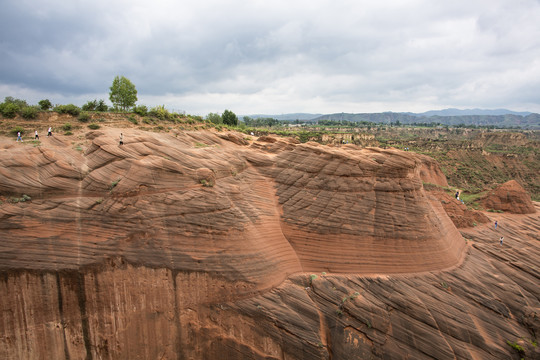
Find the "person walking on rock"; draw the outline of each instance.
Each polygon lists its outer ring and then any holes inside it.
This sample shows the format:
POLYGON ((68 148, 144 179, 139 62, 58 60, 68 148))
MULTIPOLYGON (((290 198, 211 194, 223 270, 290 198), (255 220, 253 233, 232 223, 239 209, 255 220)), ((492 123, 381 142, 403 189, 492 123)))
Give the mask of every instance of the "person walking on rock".
POLYGON ((496 220, 494 224, 495 229, 497 229, 498 225, 498 221, 496 220))
POLYGON ((123 145, 124 144, 123 141, 123 134, 122 133, 120 134, 119 145, 123 145))
POLYGON ((37 129, 35 132, 35 140, 39 140, 39 137, 37 129))
POLYGON ((48 136, 47 134, 48 138, 50 136, 52 136, 52 129, 50 126, 48 129, 48 136))
POLYGON ((502 246, 503 245, 503 241, 504 237, 502 235, 500 238, 500 245, 502 246))
POLYGON ((21 133, 22 132, 18 131, 17 136, 17 143, 20 139, 21 142, 23 142, 21 135, 21 133))

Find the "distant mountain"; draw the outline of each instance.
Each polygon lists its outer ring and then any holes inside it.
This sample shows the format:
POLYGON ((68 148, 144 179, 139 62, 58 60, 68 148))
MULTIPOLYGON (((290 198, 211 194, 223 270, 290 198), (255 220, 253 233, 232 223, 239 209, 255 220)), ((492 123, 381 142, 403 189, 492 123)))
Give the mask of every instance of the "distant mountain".
MULTIPOLYGON (((427 111, 423 113, 399 112, 365 113, 343 113, 325 114, 295 113, 276 115, 262 115, 264 114, 246 115, 253 119, 262 118, 270 118, 282 121, 293 121, 298 120, 306 122, 317 122, 321 120, 346 121, 357 122, 363 121, 377 123, 384 123, 388 124, 398 122, 402 124, 425 123, 439 123, 445 125, 457 125, 461 124, 483 126, 491 125, 503 127, 508 127, 517 126, 528 129, 540 129, 540 115, 535 113, 527 112, 517 112, 505 109, 486 110, 484 109, 460 109, 450 108, 448 109, 427 111)), ((244 115, 240 115, 238 119, 242 119, 244 115)))
POLYGON ((297 120, 308 121, 316 118, 322 115, 322 114, 297 113, 290 113, 292 114, 270 115, 257 114, 251 115, 242 115, 238 117, 242 120, 243 116, 248 116, 253 119, 262 118, 271 118, 282 121, 288 120, 291 121, 297 120))
POLYGON ((482 115, 517 115, 526 116, 532 113, 528 112, 517 112, 505 109, 496 109, 492 110, 480 109, 464 109, 464 110, 453 108, 447 108, 449 109, 437 110, 433 110, 422 113, 407 113, 419 116, 459 116, 482 115))

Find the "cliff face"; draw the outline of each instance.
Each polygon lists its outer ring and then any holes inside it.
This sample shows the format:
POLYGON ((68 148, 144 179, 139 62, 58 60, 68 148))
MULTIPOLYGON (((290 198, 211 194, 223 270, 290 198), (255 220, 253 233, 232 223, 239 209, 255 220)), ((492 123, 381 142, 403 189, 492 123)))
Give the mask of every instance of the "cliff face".
MULTIPOLYGON (((74 145, 61 137, 45 138, 38 147, 2 142, 0 152, 0 228, 3 238, 0 250, 1 289, 0 358, 138 359, 157 358, 278 358, 407 358, 467 358, 508 355, 513 350, 504 342, 530 338, 538 331, 538 293, 534 262, 523 260, 518 267, 506 268, 497 247, 477 233, 466 235, 480 245, 468 246, 437 200, 425 194, 421 181, 444 182, 436 165, 427 157, 393 150, 335 148, 264 137, 253 143, 234 133, 189 132, 167 135, 125 130, 123 147, 116 144, 120 130, 92 131, 74 145)), ((529 253, 539 255, 531 233, 518 241, 530 247, 529 253)), ((531 214, 528 221, 536 227, 539 219, 531 214)))

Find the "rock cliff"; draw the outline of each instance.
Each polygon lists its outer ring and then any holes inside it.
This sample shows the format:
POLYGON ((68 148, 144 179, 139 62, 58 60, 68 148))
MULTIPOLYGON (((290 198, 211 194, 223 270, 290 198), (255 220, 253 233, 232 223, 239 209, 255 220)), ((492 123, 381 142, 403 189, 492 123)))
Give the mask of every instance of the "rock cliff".
POLYGON ((505 341, 519 342, 530 355, 539 353, 526 339, 533 339, 540 329, 537 315, 539 307, 538 278, 538 216, 532 215, 499 220, 509 243, 500 249, 493 229, 469 229, 465 240, 445 212, 439 200, 423 191, 422 180, 444 185, 445 180, 434 160, 413 153, 351 146, 329 147, 264 136, 253 142, 236 133, 188 132, 163 134, 124 129, 124 145, 118 145, 119 129, 88 132, 73 144, 60 135, 35 144, 0 141, 0 228, 3 237, 0 249, 0 311, 0 357, 8 359, 30 358, 105 359, 244 359, 483 358, 509 358, 514 350, 505 341))

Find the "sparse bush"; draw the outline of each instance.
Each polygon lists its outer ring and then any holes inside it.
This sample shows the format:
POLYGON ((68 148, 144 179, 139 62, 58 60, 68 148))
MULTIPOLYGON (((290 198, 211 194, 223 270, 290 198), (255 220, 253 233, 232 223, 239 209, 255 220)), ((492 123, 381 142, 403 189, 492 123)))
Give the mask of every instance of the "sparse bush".
POLYGON ((21 109, 21 116, 25 119, 33 119, 37 118, 38 112, 39 112, 39 108, 35 106, 28 106, 21 109))
POLYGON ((65 123, 62 127, 62 128, 64 131, 68 131, 72 129, 72 125, 69 123, 65 123))
POLYGON ((525 354, 524 353, 524 348, 518 344, 517 343, 513 343, 507 340, 507 344, 514 349, 521 355, 525 354))
POLYGON ((70 131, 67 131, 63 134, 67 136, 73 135, 74 134, 70 131))
POLYGON ((108 107, 103 99, 100 99, 97 104, 95 111, 101 112, 105 112, 108 111, 109 107, 108 107))
POLYGON ((13 136, 17 136, 18 132, 22 132, 21 133, 22 136, 25 132, 25 131, 22 127, 18 126, 14 127, 14 128, 10 130, 10 132, 13 136))
POLYGON ((17 104, 13 103, 3 103, 1 108, 2 114, 5 118, 15 118, 15 117, 20 110, 19 106, 17 104))
POLYGON ((223 123, 223 119, 222 118, 219 114, 215 113, 210 113, 206 116, 206 120, 214 124, 221 124, 223 123))
POLYGON ((121 179, 116 179, 118 180, 113 181, 110 186, 109 189, 111 191, 115 188, 121 179))
POLYGON ((17 105, 19 109, 21 109, 27 106, 29 106, 27 102, 25 100, 14 98, 10 96, 6 96, 4 100, 4 103, 11 103, 17 105))
POLYGON ((138 105, 140 106, 136 106, 133 108, 133 112, 138 115, 142 116, 146 116, 148 112, 148 110, 147 106, 143 105, 138 105))
POLYGON ((82 106, 82 110, 85 111, 95 111, 96 108, 98 103, 97 104, 97 100, 92 100, 90 101, 89 101, 85 104, 82 106))
POLYGON ((69 104, 65 105, 58 105, 54 107, 54 111, 55 111, 61 114, 68 114, 74 116, 78 116, 81 112, 80 108, 73 104, 69 104))
POLYGON ((88 122, 90 119, 90 115, 88 113, 84 112, 80 114, 78 118, 78 121, 83 122, 88 122))
POLYGON ((91 124, 89 124, 88 127, 89 128, 93 130, 96 130, 100 128, 100 125, 93 123, 91 124))
POLYGON ((166 109, 164 105, 160 105, 160 106, 153 107, 149 112, 148 114, 157 118, 161 120, 168 120, 172 119, 172 117, 168 110, 166 109))
POLYGON ((138 122, 135 116, 133 115, 129 115, 131 116, 128 116, 127 120, 136 125, 138 124, 138 122))

